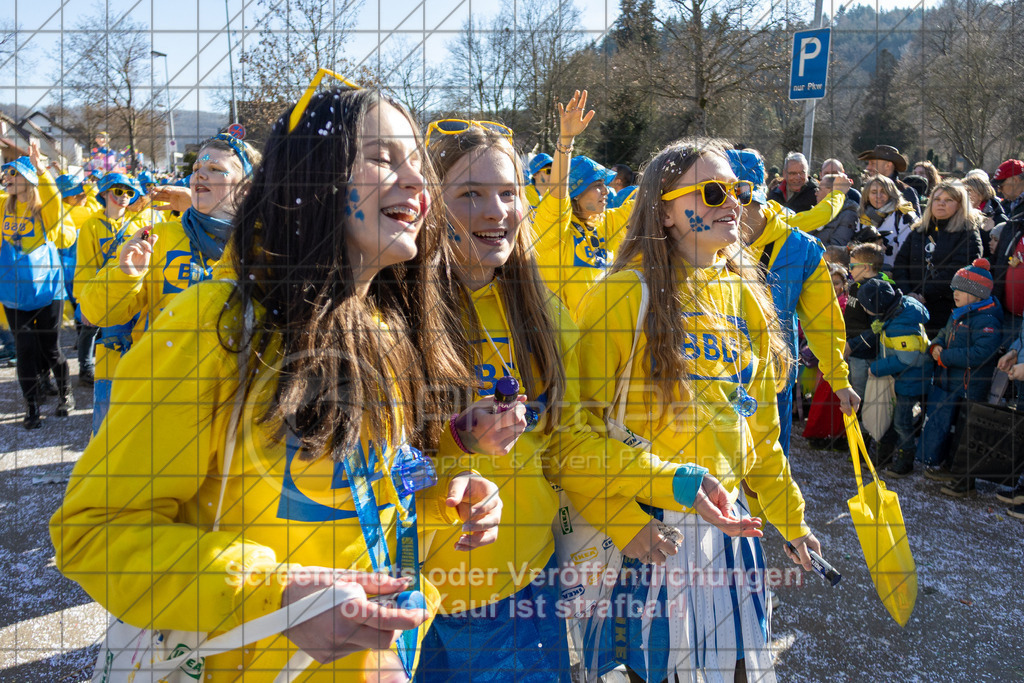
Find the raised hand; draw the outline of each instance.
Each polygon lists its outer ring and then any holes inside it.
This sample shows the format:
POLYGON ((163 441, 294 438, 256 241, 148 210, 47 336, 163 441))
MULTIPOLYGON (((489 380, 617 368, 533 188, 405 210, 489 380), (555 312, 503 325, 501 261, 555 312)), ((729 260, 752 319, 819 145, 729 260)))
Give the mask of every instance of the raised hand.
POLYGON ((560 121, 560 138, 573 138, 586 130, 595 114, 595 110, 586 111, 586 104, 588 92, 576 90, 573 96, 565 106, 557 102, 560 121))

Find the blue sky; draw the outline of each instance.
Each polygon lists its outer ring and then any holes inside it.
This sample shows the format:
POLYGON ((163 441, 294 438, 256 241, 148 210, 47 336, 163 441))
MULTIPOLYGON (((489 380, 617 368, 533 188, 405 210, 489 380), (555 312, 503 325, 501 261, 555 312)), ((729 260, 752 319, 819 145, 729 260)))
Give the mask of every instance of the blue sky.
MULTIPOLYGON (((256 0, 225 0, 197 0, 4 0, 5 9, 13 6, 14 18, 21 29, 19 40, 30 63, 28 68, 0 70, 0 102, 17 102, 23 105, 45 104, 60 93, 60 82, 55 76, 61 71, 59 45, 62 30, 71 30, 82 16, 97 13, 105 4, 117 11, 129 11, 133 20, 152 27, 153 49, 166 53, 175 109, 218 109, 217 94, 229 84, 226 34, 227 12, 231 14, 232 42, 235 47, 236 75, 238 50, 257 36, 253 26, 262 9, 256 0)), ((378 49, 388 50, 395 37, 404 35, 413 45, 423 40, 428 60, 443 61, 446 45, 470 15, 489 17, 499 10, 499 0, 365 0, 358 17, 358 28, 349 45, 352 59, 373 61, 378 49)), ((597 37, 617 19, 619 0, 575 0, 583 15, 583 28, 597 37)), ((879 0, 881 9, 913 5, 912 0, 879 0)), ((164 86, 163 60, 155 63, 154 86, 164 86)), ((806 5, 808 14, 814 7, 808 0, 789 0, 806 5)), ((825 11, 840 5, 826 0, 825 11)))

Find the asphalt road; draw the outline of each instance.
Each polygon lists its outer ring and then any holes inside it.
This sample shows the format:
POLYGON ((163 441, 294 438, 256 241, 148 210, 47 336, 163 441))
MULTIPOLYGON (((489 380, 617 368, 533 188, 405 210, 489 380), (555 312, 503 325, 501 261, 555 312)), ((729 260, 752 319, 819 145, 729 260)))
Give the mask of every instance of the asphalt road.
MULTIPOLYGON (((1024 524, 1006 515, 1004 506, 994 498, 995 485, 979 483, 980 497, 967 501, 947 499, 938 493, 939 485, 917 476, 888 484, 899 495, 918 569, 919 591, 914 615, 902 629, 887 614, 875 592, 847 508, 847 499, 856 493, 849 454, 811 450, 800 437, 794 438, 792 469, 805 494, 809 522, 821 541, 827 558, 843 573, 843 581, 834 589, 815 574, 805 574, 799 584, 775 588, 781 602, 773 617, 772 632, 778 677, 782 681, 993 681, 1024 680, 1024 524)), ((47 529, 48 519, 59 504, 69 473, 87 442, 91 417, 90 390, 76 390, 79 408, 64 420, 52 417, 55 400, 47 403, 44 428, 29 433, 20 427, 23 407, 12 368, 0 369, 0 566, 5 570, 0 585, 0 681, 89 681, 97 644, 106 624, 106 614, 75 584, 63 578, 54 568, 54 552, 47 529)), ((769 567, 788 567, 777 532, 769 531, 765 541, 769 567)))

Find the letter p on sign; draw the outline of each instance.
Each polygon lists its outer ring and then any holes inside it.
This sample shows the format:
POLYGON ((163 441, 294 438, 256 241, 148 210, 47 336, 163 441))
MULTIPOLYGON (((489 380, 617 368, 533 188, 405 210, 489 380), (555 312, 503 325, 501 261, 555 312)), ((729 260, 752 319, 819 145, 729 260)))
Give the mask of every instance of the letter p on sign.
POLYGON ((826 28, 795 32, 792 53, 790 88, 790 100, 822 98, 825 94, 829 55, 830 29, 826 28))
POLYGON ((798 77, 804 77, 806 63, 819 55, 821 51, 821 41, 816 37, 802 37, 800 43, 798 65, 798 77))

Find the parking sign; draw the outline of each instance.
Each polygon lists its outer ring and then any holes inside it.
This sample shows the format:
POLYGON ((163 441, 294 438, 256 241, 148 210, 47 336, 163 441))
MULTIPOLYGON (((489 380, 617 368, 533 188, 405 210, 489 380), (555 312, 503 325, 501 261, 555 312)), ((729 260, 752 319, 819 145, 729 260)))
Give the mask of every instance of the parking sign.
POLYGON ((829 28, 801 31, 794 34, 789 98, 793 100, 816 99, 824 97, 828 69, 830 32, 829 28))

